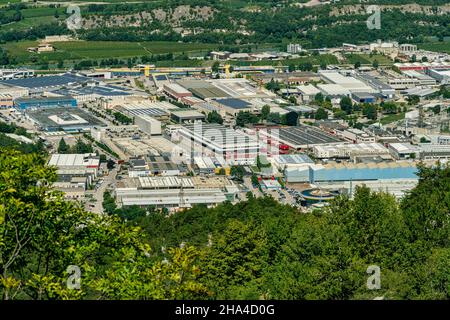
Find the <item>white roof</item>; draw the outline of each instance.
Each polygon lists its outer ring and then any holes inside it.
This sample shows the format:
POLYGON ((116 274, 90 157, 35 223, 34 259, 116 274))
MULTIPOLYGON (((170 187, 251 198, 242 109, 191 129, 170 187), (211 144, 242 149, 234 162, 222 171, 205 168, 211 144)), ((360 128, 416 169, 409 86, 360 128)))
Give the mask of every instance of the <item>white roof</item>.
POLYGON ((314 95, 321 92, 321 91, 312 85, 300 85, 302 86, 297 86, 297 88, 302 94, 307 95, 314 95))
POLYGON ((65 167, 70 166, 99 166, 100 161, 99 159, 91 158, 89 154, 53 154, 50 159, 48 164, 51 166, 65 167))
POLYGON ((182 187, 187 188, 193 188, 194 184, 191 178, 189 177, 162 176, 164 177, 139 177, 139 183, 142 188, 150 189, 163 188, 178 188, 182 187))
POLYGON ((184 94, 188 94, 191 92, 182 86, 176 83, 170 83, 168 84, 164 84, 164 87, 169 89, 177 93, 184 94))
POLYGON ((390 146, 391 148, 400 153, 413 153, 418 151, 418 148, 415 146, 411 144, 407 143, 391 143, 390 146))
POLYGON ((350 91, 342 86, 338 84, 318 84, 317 87, 326 95, 350 95, 350 91))

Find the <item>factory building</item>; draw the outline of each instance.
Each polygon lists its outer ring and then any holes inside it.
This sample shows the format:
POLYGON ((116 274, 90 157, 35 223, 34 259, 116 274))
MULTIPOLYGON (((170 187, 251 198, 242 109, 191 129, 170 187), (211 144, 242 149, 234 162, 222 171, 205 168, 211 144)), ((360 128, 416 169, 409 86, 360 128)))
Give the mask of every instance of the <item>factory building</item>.
POLYGON ((359 143, 355 144, 341 144, 329 146, 330 145, 316 146, 313 149, 313 153, 315 157, 321 159, 328 158, 351 158, 357 156, 389 156, 389 150, 382 145, 378 143, 359 143))
POLYGON ((15 79, 33 77, 34 75, 34 70, 24 69, 21 68, 17 69, 7 69, 3 68, 1 69, 0 70, 0 80, 15 79))
POLYGON ((158 207, 162 207, 175 209, 180 208, 188 208, 196 204, 203 204, 212 206, 227 200, 233 201, 237 194, 238 190, 234 184, 226 178, 202 179, 199 177, 138 177, 140 178, 131 179, 122 185, 122 183, 115 189, 115 193, 117 201, 121 206, 129 206, 133 205, 144 206, 152 205, 158 207))
POLYGON ((425 143, 423 144, 419 144, 418 147, 420 151, 420 159, 424 160, 443 159, 450 160, 450 145, 438 144, 425 143))
POLYGON ((185 123, 193 123, 197 121, 204 121, 205 119, 205 115, 193 109, 178 109, 170 112, 170 114, 171 120, 175 122, 180 124, 185 123))
POLYGON ((413 145, 409 143, 390 143, 388 147, 391 154, 394 158, 399 160, 402 159, 410 159, 419 158, 420 156, 420 149, 416 146, 413 145))
POLYGON ((216 106, 221 110, 222 110, 221 114, 228 114, 233 116, 237 116, 238 113, 242 111, 243 112, 250 112, 254 109, 253 108, 252 104, 247 101, 241 99, 233 98, 224 98, 226 99, 221 99, 211 100, 211 102, 210 103, 216 106))
POLYGON ((191 154, 191 158, 208 156, 225 159, 228 163, 247 164, 254 164, 259 151, 259 144, 256 139, 246 134, 218 124, 210 124, 199 123, 195 124, 186 124, 180 127, 177 133, 181 141, 180 145, 187 153, 191 154))
POLYGON ((271 129, 259 131, 261 139, 270 140, 272 144, 277 144, 286 145, 295 150, 303 150, 310 149, 317 145, 334 144, 342 143, 342 140, 316 127, 305 125, 294 127, 285 127, 273 130, 271 129))
POLYGON ((71 96, 59 96, 55 97, 42 97, 22 98, 18 98, 14 100, 15 107, 21 110, 32 109, 55 108, 59 108, 63 107, 65 108, 76 107, 77 103, 76 99, 71 96))
POLYGON ((164 92, 168 94, 170 96, 178 100, 179 99, 186 97, 192 96, 192 93, 188 90, 182 86, 176 83, 170 83, 168 84, 164 84, 163 87, 164 92))
POLYGON ((375 103, 377 99, 375 96, 369 93, 363 92, 356 92, 351 94, 351 98, 357 103, 375 103))
POLYGON ((138 126, 140 130, 149 135, 161 135, 162 133, 161 126, 161 122, 152 117, 148 115, 139 115, 134 118, 134 124, 138 126))
POLYGON ((442 84, 450 84, 450 70, 443 70, 435 69, 431 69, 429 70, 428 71, 428 75, 436 80, 442 84))
POLYGON ((0 109, 7 109, 12 108, 14 104, 13 103, 13 97, 9 94, 4 94, 0 93, 0 109))
POLYGON ((150 155, 143 158, 134 159, 130 159, 130 166, 128 169, 128 176, 132 178, 137 177, 162 176, 177 176, 181 174, 182 168, 178 165, 172 162, 168 156, 154 156, 150 155))
POLYGON ((406 179, 418 179, 416 174, 417 169, 414 163, 407 161, 400 161, 396 162, 366 163, 355 164, 346 162, 323 165, 320 164, 310 165, 300 168, 289 168, 284 171, 287 182, 292 183, 309 183, 328 182, 351 181, 364 181, 383 180, 406 179))
POLYGON ((376 137, 368 133, 356 128, 349 128, 342 131, 337 131, 337 135, 353 143, 373 143, 376 141, 376 137))
POLYGON ((322 79, 328 83, 339 85, 347 90, 352 93, 364 92, 365 93, 376 93, 377 91, 362 81, 350 75, 344 75, 340 73, 335 71, 321 70, 319 73, 322 79))
POLYGON ((412 79, 416 79, 417 80, 419 85, 426 86, 431 86, 436 85, 436 79, 435 79, 430 76, 420 72, 413 70, 405 70, 401 72, 407 77, 412 79))
POLYGON ((310 85, 302 85, 296 87, 298 90, 303 102, 307 103, 308 102, 314 101, 315 97, 317 94, 323 92, 315 87, 316 86, 310 85))
POLYGON ((345 96, 349 97, 351 96, 351 92, 346 88, 338 84, 318 84, 317 87, 323 94, 325 96, 327 96, 331 98, 339 98, 345 96))
POLYGON ((276 155, 270 158, 269 159, 274 166, 276 168, 281 171, 283 171, 287 169, 288 168, 293 169, 308 166, 314 164, 314 162, 310 157, 305 154, 279 154, 281 155, 276 155))
POLYGON ((90 78, 77 75, 75 74, 68 73, 60 75, 44 76, 19 79, 12 79, 0 81, 0 85, 3 84, 15 87, 26 89, 33 95, 37 94, 41 94, 44 92, 53 91, 64 88, 75 86, 85 85, 91 83, 95 83, 95 80, 90 78))
POLYGON ((81 109, 75 107, 67 108, 58 108, 48 108, 30 109, 25 111, 25 117, 38 126, 39 129, 45 131, 57 131, 76 132, 89 131, 94 127, 107 126, 102 122, 101 122, 91 114, 86 112, 81 109))
POLYGON ((48 163, 49 166, 55 166, 57 169, 57 180, 53 185, 56 189, 65 192, 65 198, 82 200, 89 185, 91 185, 94 179, 96 179, 99 173, 100 161, 96 154, 53 154, 48 163))

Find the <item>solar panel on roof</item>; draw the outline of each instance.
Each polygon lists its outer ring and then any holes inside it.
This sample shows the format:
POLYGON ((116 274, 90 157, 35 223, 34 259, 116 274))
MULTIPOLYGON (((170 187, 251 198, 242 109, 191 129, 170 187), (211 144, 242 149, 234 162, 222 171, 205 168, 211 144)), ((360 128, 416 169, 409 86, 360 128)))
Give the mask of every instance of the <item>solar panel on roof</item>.
POLYGON ((1 81, 0 82, 5 84, 22 87, 31 88, 49 87, 54 86, 59 86, 66 85, 72 83, 81 83, 86 82, 91 80, 90 78, 71 74, 63 74, 65 75, 49 76, 37 77, 31 78, 13 79, 1 81))
POLYGON ((231 98, 229 99, 224 99, 216 100, 220 103, 231 108, 236 109, 245 109, 249 107, 250 105, 250 103, 240 99, 231 98))

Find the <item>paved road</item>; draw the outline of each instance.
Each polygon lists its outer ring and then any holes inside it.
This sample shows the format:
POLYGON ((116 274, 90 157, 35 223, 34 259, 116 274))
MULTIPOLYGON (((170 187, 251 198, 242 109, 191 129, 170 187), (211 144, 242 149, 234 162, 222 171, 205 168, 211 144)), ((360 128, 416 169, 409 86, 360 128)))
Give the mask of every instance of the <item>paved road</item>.
POLYGON ((259 197, 263 196, 263 195, 259 189, 260 188, 254 188, 252 184, 251 179, 251 178, 247 176, 243 178, 244 180, 244 185, 252 192, 255 197, 259 197))
POLYGON ((94 207, 89 207, 88 210, 92 212, 102 214, 103 212, 103 208, 102 204, 103 200, 103 195, 107 188, 112 185, 115 181, 116 175, 117 177, 118 168, 116 167, 110 171, 108 175, 103 177, 103 182, 98 189, 93 191, 93 197, 96 201, 95 203, 93 202, 88 202, 90 205, 94 203, 94 207))

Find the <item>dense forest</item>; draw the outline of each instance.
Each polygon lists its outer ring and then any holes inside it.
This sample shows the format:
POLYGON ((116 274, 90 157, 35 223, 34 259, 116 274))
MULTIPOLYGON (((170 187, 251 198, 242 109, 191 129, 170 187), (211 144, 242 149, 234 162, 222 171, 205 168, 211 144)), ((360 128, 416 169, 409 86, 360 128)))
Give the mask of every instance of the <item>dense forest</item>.
POLYGON ((379 296, 388 299, 450 299, 450 168, 442 166, 431 168, 419 167, 419 185, 399 202, 391 195, 381 192, 372 192, 366 187, 357 188, 355 198, 339 197, 327 208, 305 214, 292 207, 280 204, 270 197, 256 199, 249 194, 247 200, 234 205, 227 202, 210 209, 200 206, 169 216, 152 208, 117 208, 108 195, 105 199, 106 216, 86 212, 75 203, 64 201, 61 194, 50 188, 56 177, 54 168, 46 167, 46 157, 32 153, 28 154, 3 148, 0 152, 0 293, 3 299, 279 299, 372 299, 379 296), (381 272, 381 288, 373 291, 367 288, 367 267, 377 265, 381 272), (81 272, 80 290, 71 290, 66 287, 68 266, 78 266, 81 272))
MULTIPOLYGON (((444 0, 399 1, 385 0, 364 2, 363 6, 357 10, 345 11, 350 6, 361 6, 360 1, 342 1, 333 4, 310 7, 293 6, 293 1, 254 1, 250 3, 243 1, 223 1, 186 0, 182 1, 154 1, 138 3, 89 4, 81 7, 81 12, 84 23, 83 28, 75 32, 80 38, 89 40, 124 41, 175 41, 231 44, 262 43, 281 43, 282 41, 295 40, 310 48, 340 45, 344 42, 360 43, 379 39, 418 43, 425 41, 427 37, 433 36, 441 40, 450 35, 448 26, 449 16, 448 10, 441 10, 442 6, 449 3, 444 0), (371 4, 382 5, 381 29, 368 30, 366 20, 371 15, 364 10, 371 4), (402 4, 424 5, 423 10, 406 10, 402 4), (187 11, 182 14, 176 10, 180 7, 187 11), (186 34, 181 34, 180 29, 191 32, 186 34)), ((56 11, 57 20, 50 23, 46 23, 19 30, 9 27, 10 23, 21 21, 24 17, 22 12, 33 7, 22 4, 8 6, 0 16, 0 41, 33 40, 47 35, 72 33, 66 28, 64 20, 71 15, 63 11, 56 11)))

